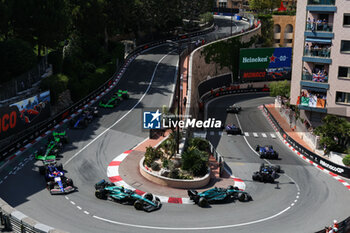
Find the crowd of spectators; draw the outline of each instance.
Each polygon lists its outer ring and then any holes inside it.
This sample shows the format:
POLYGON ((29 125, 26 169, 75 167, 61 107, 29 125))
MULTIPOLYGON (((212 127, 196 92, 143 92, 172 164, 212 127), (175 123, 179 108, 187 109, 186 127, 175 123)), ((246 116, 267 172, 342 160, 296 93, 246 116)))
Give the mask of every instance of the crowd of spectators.
POLYGON ((308 17, 307 24, 307 30, 311 30, 312 32, 319 31, 331 31, 332 29, 331 25, 329 25, 327 20, 325 19, 317 19, 317 21, 314 17, 311 21, 311 19, 312 18, 308 17))
POLYGON ((330 50, 331 46, 329 45, 318 44, 309 42, 306 42, 305 44, 304 51, 304 55, 307 56, 311 56, 326 57, 330 57, 330 50))

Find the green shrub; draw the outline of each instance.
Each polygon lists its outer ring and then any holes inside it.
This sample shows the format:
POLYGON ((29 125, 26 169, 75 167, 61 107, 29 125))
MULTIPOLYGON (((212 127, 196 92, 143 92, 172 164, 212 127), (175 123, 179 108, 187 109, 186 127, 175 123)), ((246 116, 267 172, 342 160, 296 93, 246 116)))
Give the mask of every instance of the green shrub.
POLYGON ((169 164, 169 160, 165 159, 164 159, 162 163, 163 168, 168 168, 169 164))
POLYGON ((343 161, 344 165, 349 166, 350 166, 350 154, 348 155, 346 155, 343 159, 343 161))
POLYGON ((156 162, 154 162, 156 161, 152 162, 151 166, 152 170, 157 171, 161 170, 160 169, 160 165, 156 162))
POLYGON ((53 104, 57 103, 58 99, 60 94, 66 90, 67 90, 67 86, 69 81, 69 78, 65 75, 61 74, 57 74, 46 78, 40 83, 40 88, 43 90, 50 90, 51 102, 53 104))
POLYGON ((169 173, 168 177, 174 179, 179 179, 179 172, 180 174, 179 169, 171 169, 169 173))
POLYGON ((150 167, 151 167, 152 164, 155 159, 159 159, 162 155, 162 152, 158 149, 153 148, 153 147, 150 146, 146 148, 145 159, 145 161, 144 159, 146 165, 150 167))
POLYGON ((191 138, 189 141, 189 147, 193 146, 194 147, 198 148, 201 151, 209 151, 209 142, 206 140, 202 138, 191 138))
POLYGON ((192 146, 193 147, 190 147, 183 153, 182 158, 182 169, 190 172, 195 176, 203 176, 207 173, 208 167, 209 154, 206 152, 200 151, 199 149, 192 146))

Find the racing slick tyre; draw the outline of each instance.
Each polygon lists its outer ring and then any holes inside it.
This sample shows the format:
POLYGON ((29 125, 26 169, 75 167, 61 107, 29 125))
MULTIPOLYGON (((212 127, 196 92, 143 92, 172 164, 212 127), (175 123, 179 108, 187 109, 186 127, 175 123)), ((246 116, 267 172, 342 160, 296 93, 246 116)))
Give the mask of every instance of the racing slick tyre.
POLYGON ((140 200, 136 200, 134 203, 134 206, 136 210, 143 210, 143 204, 140 200))
POLYGON ((261 171, 265 166, 265 164, 263 163, 261 163, 259 171, 260 170, 261 171))
POLYGON ((229 185, 227 189, 229 190, 234 189, 234 186, 230 185, 230 187, 229 185))
POLYGON ((281 172, 281 169, 280 165, 276 165, 276 172, 279 173, 281 172))
POLYGON ((69 178, 67 178, 66 181, 67 186, 72 186, 73 188, 73 180, 69 178))
POLYGON ((260 147, 261 146, 257 145, 255 150, 258 152, 260 148, 260 147))
POLYGON ((240 202, 244 202, 246 199, 246 194, 244 193, 239 193, 238 195, 238 199, 240 202))
POLYGON ((267 179, 267 182, 272 183, 274 183, 274 178, 271 176, 270 175, 267 179))
POLYGON ((56 167, 57 167, 58 170, 62 172, 63 170, 63 164, 61 163, 57 163, 56 167))
POLYGON ((252 179, 255 181, 261 181, 261 176, 259 174, 255 173, 254 175, 253 173, 252 179))
POLYGON ((46 173, 46 166, 41 166, 40 165, 39 170, 40 175, 45 175, 46 173))
POLYGON ((150 193, 146 193, 146 195, 145 193, 143 197, 148 200, 151 201, 153 200, 153 195, 150 193))
POLYGON ((95 192, 95 196, 99 199, 103 199, 103 200, 107 199, 107 195, 106 190, 102 189, 97 190, 95 192))
POLYGON ((155 200, 159 202, 160 202, 160 199, 157 197, 155 197, 155 200))
POLYGON ((203 197, 201 197, 198 202, 198 204, 200 207, 204 207, 208 205, 208 201, 203 197))
POLYGON ((263 159, 264 159, 265 155, 264 157, 264 154, 260 154, 260 158, 263 159))

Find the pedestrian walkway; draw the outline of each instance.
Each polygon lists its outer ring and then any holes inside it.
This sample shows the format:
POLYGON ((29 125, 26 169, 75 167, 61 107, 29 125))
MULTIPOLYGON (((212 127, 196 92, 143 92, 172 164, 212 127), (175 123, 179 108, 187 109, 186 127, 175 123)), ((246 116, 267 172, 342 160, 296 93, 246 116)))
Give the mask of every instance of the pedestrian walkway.
POLYGON ((309 145, 308 143, 307 143, 303 140, 301 138, 298 134, 298 133, 293 130, 288 123, 279 113, 275 108, 275 105, 273 104, 269 104, 271 105, 265 105, 266 107, 270 112, 285 132, 288 132, 288 134, 293 140, 297 142, 305 148, 311 151, 313 151, 309 145))

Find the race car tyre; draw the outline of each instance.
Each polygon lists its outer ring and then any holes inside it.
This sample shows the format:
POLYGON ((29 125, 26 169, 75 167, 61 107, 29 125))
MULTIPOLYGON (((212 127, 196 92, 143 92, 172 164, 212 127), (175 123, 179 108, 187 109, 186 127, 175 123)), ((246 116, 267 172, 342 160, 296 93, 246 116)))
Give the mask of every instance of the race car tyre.
POLYGON ((274 183, 274 178, 271 176, 270 175, 267 179, 268 182, 270 183, 274 183))
POLYGON ((155 197, 155 200, 159 202, 160 202, 160 201, 159 197, 155 197))
POLYGON ((265 164, 263 163, 261 163, 260 168, 260 172, 265 166, 265 164))
POLYGON ((40 168, 39 166, 39 171, 40 175, 45 175, 46 173, 46 167, 45 166, 41 166, 40 168))
POLYGON ((281 169, 280 165, 276 165, 276 172, 279 173, 281 172, 281 169))
POLYGON ((140 200, 136 200, 134 203, 134 206, 136 210, 143 210, 143 204, 140 200))
POLYGON ((57 163, 56 167, 59 171, 63 171, 63 164, 61 163, 57 163))
POLYGON ((200 207, 204 207, 208 205, 208 201, 203 197, 201 197, 198 202, 198 204, 200 207))
POLYGON ((238 190, 240 189, 236 186, 235 188, 234 186, 234 190, 238 190))
POLYGON ((146 193, 146 195, 145 193, 143 197, 148 200, 152 201, 153 199, 153 195, 150 193, 146 193))
POLYGON ((263 159, 264 159, 265 156, 262 154, 260 154, 260 158, 263 159))
POLYGON ((246 199, 246 194, 244 193, 239 193, 238 195, 238 199, 240 202, 244 202, 246 199))
POLYGON ((55 183, 52 181, 51 181, 47 183, 47 186, 49 190, 54 189, 55 183))
POLYGON ((258 144, 256 147, 256 151, 258 152, 260 148, 260 146, 258 144))
POLYGON ((72 186, 73 188, 73 180, 69 178, 67 178, 66 182, 67 186, 72 186))
POLYGON ((230 187, 229 185, 227 189, 232 190, 230 189, 234 189, 234 188, 231 184, 230 187))
POLYGON ((95 196, 99 199, 103 199, 103 200, 107 199, 107 195, 106 190, 102 189, 97 190, 95 192, 95 196))

